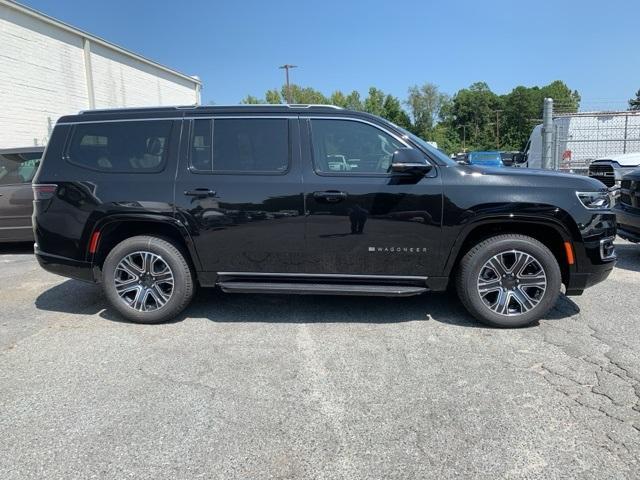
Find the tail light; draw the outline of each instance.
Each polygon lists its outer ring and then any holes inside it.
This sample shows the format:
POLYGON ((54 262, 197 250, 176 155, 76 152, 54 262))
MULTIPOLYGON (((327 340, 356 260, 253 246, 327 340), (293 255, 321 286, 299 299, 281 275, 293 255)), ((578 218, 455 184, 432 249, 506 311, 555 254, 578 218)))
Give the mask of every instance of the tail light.
POLYGON ((51 199, 54 195, 58 186, 55 184, 32 184, 32 188, 33 192, 34 200, 38 201, 39 200, 47 200, 51 199))

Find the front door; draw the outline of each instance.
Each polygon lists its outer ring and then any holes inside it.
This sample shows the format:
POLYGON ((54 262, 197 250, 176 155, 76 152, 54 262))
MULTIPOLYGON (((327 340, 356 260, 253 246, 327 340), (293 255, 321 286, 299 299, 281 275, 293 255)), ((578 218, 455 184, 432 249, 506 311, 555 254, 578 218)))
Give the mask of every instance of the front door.
POLYGON ((33 210, 33 196, 31 186, 31 181, 34 176, 41 158, 42 152, 30 152, 26 153, 12 153, 0 154, 0 241, 29 241, 33 239, 31 217, 33 210))
POLYGON ((435 166, 427 176, 420 178, 389 173, 392 155, 397 149, 409 147, 406 141, 380 126, 363 120, 307 117, 301 123, 305 156, 304 181, 306 215, 307 273, 359 275, 429 276, 438 274, 437 269, 440 244, 442 201, 442 184, 435 166))
POLYGON ((300 271, 304 252, 304 213, 299 155, 300 149, 298 117, 244 117, 193 118, 185 121, 180 163, 175 189, 175 200, 178 217, 189 227, 203 270, 209 272, 277 273, 294 273, 300 271))

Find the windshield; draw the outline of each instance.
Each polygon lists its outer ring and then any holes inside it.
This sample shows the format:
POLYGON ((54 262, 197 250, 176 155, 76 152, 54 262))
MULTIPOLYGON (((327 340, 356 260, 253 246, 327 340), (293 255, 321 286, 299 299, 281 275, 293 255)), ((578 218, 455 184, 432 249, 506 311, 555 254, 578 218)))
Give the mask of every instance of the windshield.
POLYGON ((436 148, 428 143, 424 140, 412 133, 394 124, 394 127, 404 134, 404 136, 412 141, 428 152, 439 160, 448 165, 457 165, 457 163, 450 158, 446 153, 441 150, 436 148))

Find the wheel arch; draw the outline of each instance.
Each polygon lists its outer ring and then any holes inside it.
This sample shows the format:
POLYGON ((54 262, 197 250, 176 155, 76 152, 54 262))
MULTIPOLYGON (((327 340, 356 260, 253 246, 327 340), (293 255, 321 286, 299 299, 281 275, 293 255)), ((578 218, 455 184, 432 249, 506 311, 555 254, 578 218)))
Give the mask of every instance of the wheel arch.
POLYGON ((473 222, 466 226, 459 234, 455 241, 445 264, 445 275, 450 277, 452 272, 454 272, 463 256, 476 244, 490 237, 503 234, 519 234, 529 236, 541 242, 552 252, 560 267, 563 283, 567 284, 571 273, 576 270, 575 247, 572 234, 562 222, 552 218, 531 216, 521 217, 505 216, 507 217, 486 217, 473 222), (571 264, 564 242, 570 242, 574 258, 571 264))
POLYGON ((157 215, 124 215, 118 214, 105 217, 94 226, 92 233, 92 237, 99 231, 99 236, 94 253, 88 252, 89 258, 94 269, 101 269, 106 257, 115 245, 128 238, 141 235, 151 235, 169 240, 181 250, 196 272, 201 270, 201 264, 191 237, 185 226, 172 217, 157 215))

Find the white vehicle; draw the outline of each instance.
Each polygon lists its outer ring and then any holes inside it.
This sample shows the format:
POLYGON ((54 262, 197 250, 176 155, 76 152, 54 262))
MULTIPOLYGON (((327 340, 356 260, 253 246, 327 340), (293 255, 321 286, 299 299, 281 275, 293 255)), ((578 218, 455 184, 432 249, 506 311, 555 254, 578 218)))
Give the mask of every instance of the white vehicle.
POLYGON ((588 172, 589 176, 599 180, 609 187, 619 186, 624 175, 640 167, 640 152, 638 153, 632 153, 617 155, 611 155, 602 159, 598 159, 590 163, 588 172))
MULTIPOLYGON (((570 114, 553 117, 552 163, 551 167, 558 170, 584 174, 586 175, 592 162, 599 159, 609 159, 614 156, 640 152, 640 112, 603 112, 570 114)), ((542 144, 542 123, 534 127, 524 151, 524 157, 517 167, 542 168, 543 149, 542 144)))

